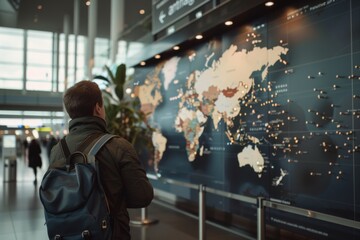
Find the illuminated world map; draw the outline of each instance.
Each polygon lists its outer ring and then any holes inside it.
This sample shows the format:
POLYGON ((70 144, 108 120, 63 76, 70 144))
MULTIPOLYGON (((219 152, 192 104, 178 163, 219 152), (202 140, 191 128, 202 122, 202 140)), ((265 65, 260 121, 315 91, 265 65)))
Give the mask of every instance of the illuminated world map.
MULTIPOLYGON (((216 129, 218 128, 218 124, 222 120, 230 127, 234 125, 233 118, 241 115, 241 108, 240 103, 250 92, 255 90, 254 79, 251 77, 254 71, 261 71, 262 81, 266 78, 269 67, 282 60, 280 57, 288 52, 287 48, 280 46, 276 46, 271 49, 256 47, 250 51, 243 49, 239 50, 235 45, 231 45, 222 55, 218 60, 213 60, 207 59, 206 63, 205 70, 197 70, 193 72, 187 77, 185 90, 179 90, 179 95, 180 101, 178 105, 178 113, 174 123, 174 127, 177 132, 182 132, 186 141, 186 149, 189 162, 195 161, 200 148, 199 138, 203 135, 204 127, 210 116, 216 129), (209 67, 207 63, 212 62, 209 67)), ((148 74, 146 79, 143 84, 135 88, 135 92, 141 103, 141 110, 147 114, 151 118, 157 107, 162 102, 161 85, 166 90, 173 81, 176 81, 175 77, 178 70, 179 57, 174 57, 163 63, 158 65, 152 74, 148 74), (161 82, 159 75, 161 72, 165 79, 161 82)), ((254 137, 248 136, 253 146, 248 145, 244 150, 237 155, 238 162, 240 167, 248 165, 260 176, 264 165, 264 160, 256 145, 260 142, 254 137)), ((155 148, 155 165, 156 171, 166 148, 167 139, 161 133, 159 128, 153 135, 152 141, 155 148)), ((228 134, 230 142, 235 140, 231 137, 235 133, 228 134)))
MULTIPOLYGON (((148 115, 148 122, 155 130, 151 139, 156 152, 147 166, 150 173, 156 173, 158 177, 196 184, 203 184, 210 188, 255 198, 262 197, 274 202, 359 221, 360 205, 359 177, 360 167, 358 162, 360 151, 360 80, 360 43, 358 31, 360 24, 360 1, 340 0, 312 1, 277 13, 273 12, 252 22, 225 32, 193 46, 176 52, 172 58, 161 59, 156 63, 136 68, 134 73, 135 85, 135 95, 139 98, 142 111, 148 115), (329 37, 330 32, 334 32, 334 38, 329 37)), ((281 212, 269 212, 269 223, 286 228, 296 225, 301 234, 306 230, 315 240, 327 235, 331 239, 358 239, 360 233, 334 225, 324 226, 307 218, 292 217, 281 212)), ((254 216, 253 209, 237 201, 209 196, 206 203, 219 209, 251 218, 254 216)), ((180 189, 176 194, 184 198, 197 201, 197 195, 180 189)), ((158 180, 157 187, 165 191, 169 191, 169 186, 161 185, 158 180)))

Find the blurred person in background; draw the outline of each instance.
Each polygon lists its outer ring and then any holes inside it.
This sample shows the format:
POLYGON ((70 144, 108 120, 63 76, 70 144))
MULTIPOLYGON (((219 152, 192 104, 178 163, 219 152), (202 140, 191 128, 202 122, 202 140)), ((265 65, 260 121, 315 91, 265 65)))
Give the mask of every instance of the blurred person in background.
POLYGON ((38 183, 37 182, 37 170, 38 166, 40 169, 42 166, 41 152, 41 148, 39 143, 36 139, 32 139, 29 145, 28 150, 28 166, 33 169, 35 179, 34 180, 34 184, 38 183))

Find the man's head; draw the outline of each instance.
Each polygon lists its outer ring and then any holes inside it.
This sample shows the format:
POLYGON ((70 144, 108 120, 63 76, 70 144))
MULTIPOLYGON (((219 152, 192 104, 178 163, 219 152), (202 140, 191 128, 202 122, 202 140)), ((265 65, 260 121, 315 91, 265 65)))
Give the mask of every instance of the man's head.
POLYGON ((102 95, 101 91, 96 83, 89 81, 84 80, 77 83, 71 87, 65 92, 63 100, 65 108, 71 119, 82 117, 91 116, 97 116, 103 118, 105 121, 105 113, 103 103, 102 95))

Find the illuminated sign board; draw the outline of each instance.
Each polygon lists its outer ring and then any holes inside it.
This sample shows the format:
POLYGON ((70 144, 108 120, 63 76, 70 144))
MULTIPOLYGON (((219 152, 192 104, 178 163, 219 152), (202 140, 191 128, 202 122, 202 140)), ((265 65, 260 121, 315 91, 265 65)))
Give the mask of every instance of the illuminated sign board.
POLYGON ((152 29, 153 35, 170 25, 191 12, 195 9, 210 1, 208 0, 153 0, 152 9, 152 29))

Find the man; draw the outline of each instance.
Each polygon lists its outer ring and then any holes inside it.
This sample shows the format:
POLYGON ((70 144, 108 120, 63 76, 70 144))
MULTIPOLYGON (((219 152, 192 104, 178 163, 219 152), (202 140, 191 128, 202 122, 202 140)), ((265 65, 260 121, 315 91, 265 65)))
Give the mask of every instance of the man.
MULTIPOLYGON (((131 238, 130 234, 129 219, 127 208, 142 208, 148 206, 151 202, 153 198, 153 189, 139 160, 135 150, 131 144, 126 140, 116 136, 105 144, 96 155, 99 160, 99 170, 101 179, 109 204, 111 214, 114 220, 113 225, 113 239, 126 240, 131 238)), ((90 135, 100 135, 106 133, 105 111, 103 103, 102 94, 97 84, 89 81, 82 81, 77 83, 65 92, 63 100, 65 108, 71 119, 69 123, 69 133, 66 137, 66 142, 71 152, 75 151, 90 135)), ((57 166, 65 166, 64 162, 59 162, 63 153, 58 143, 51 151, 50 162, 50 168, 57 166)))

